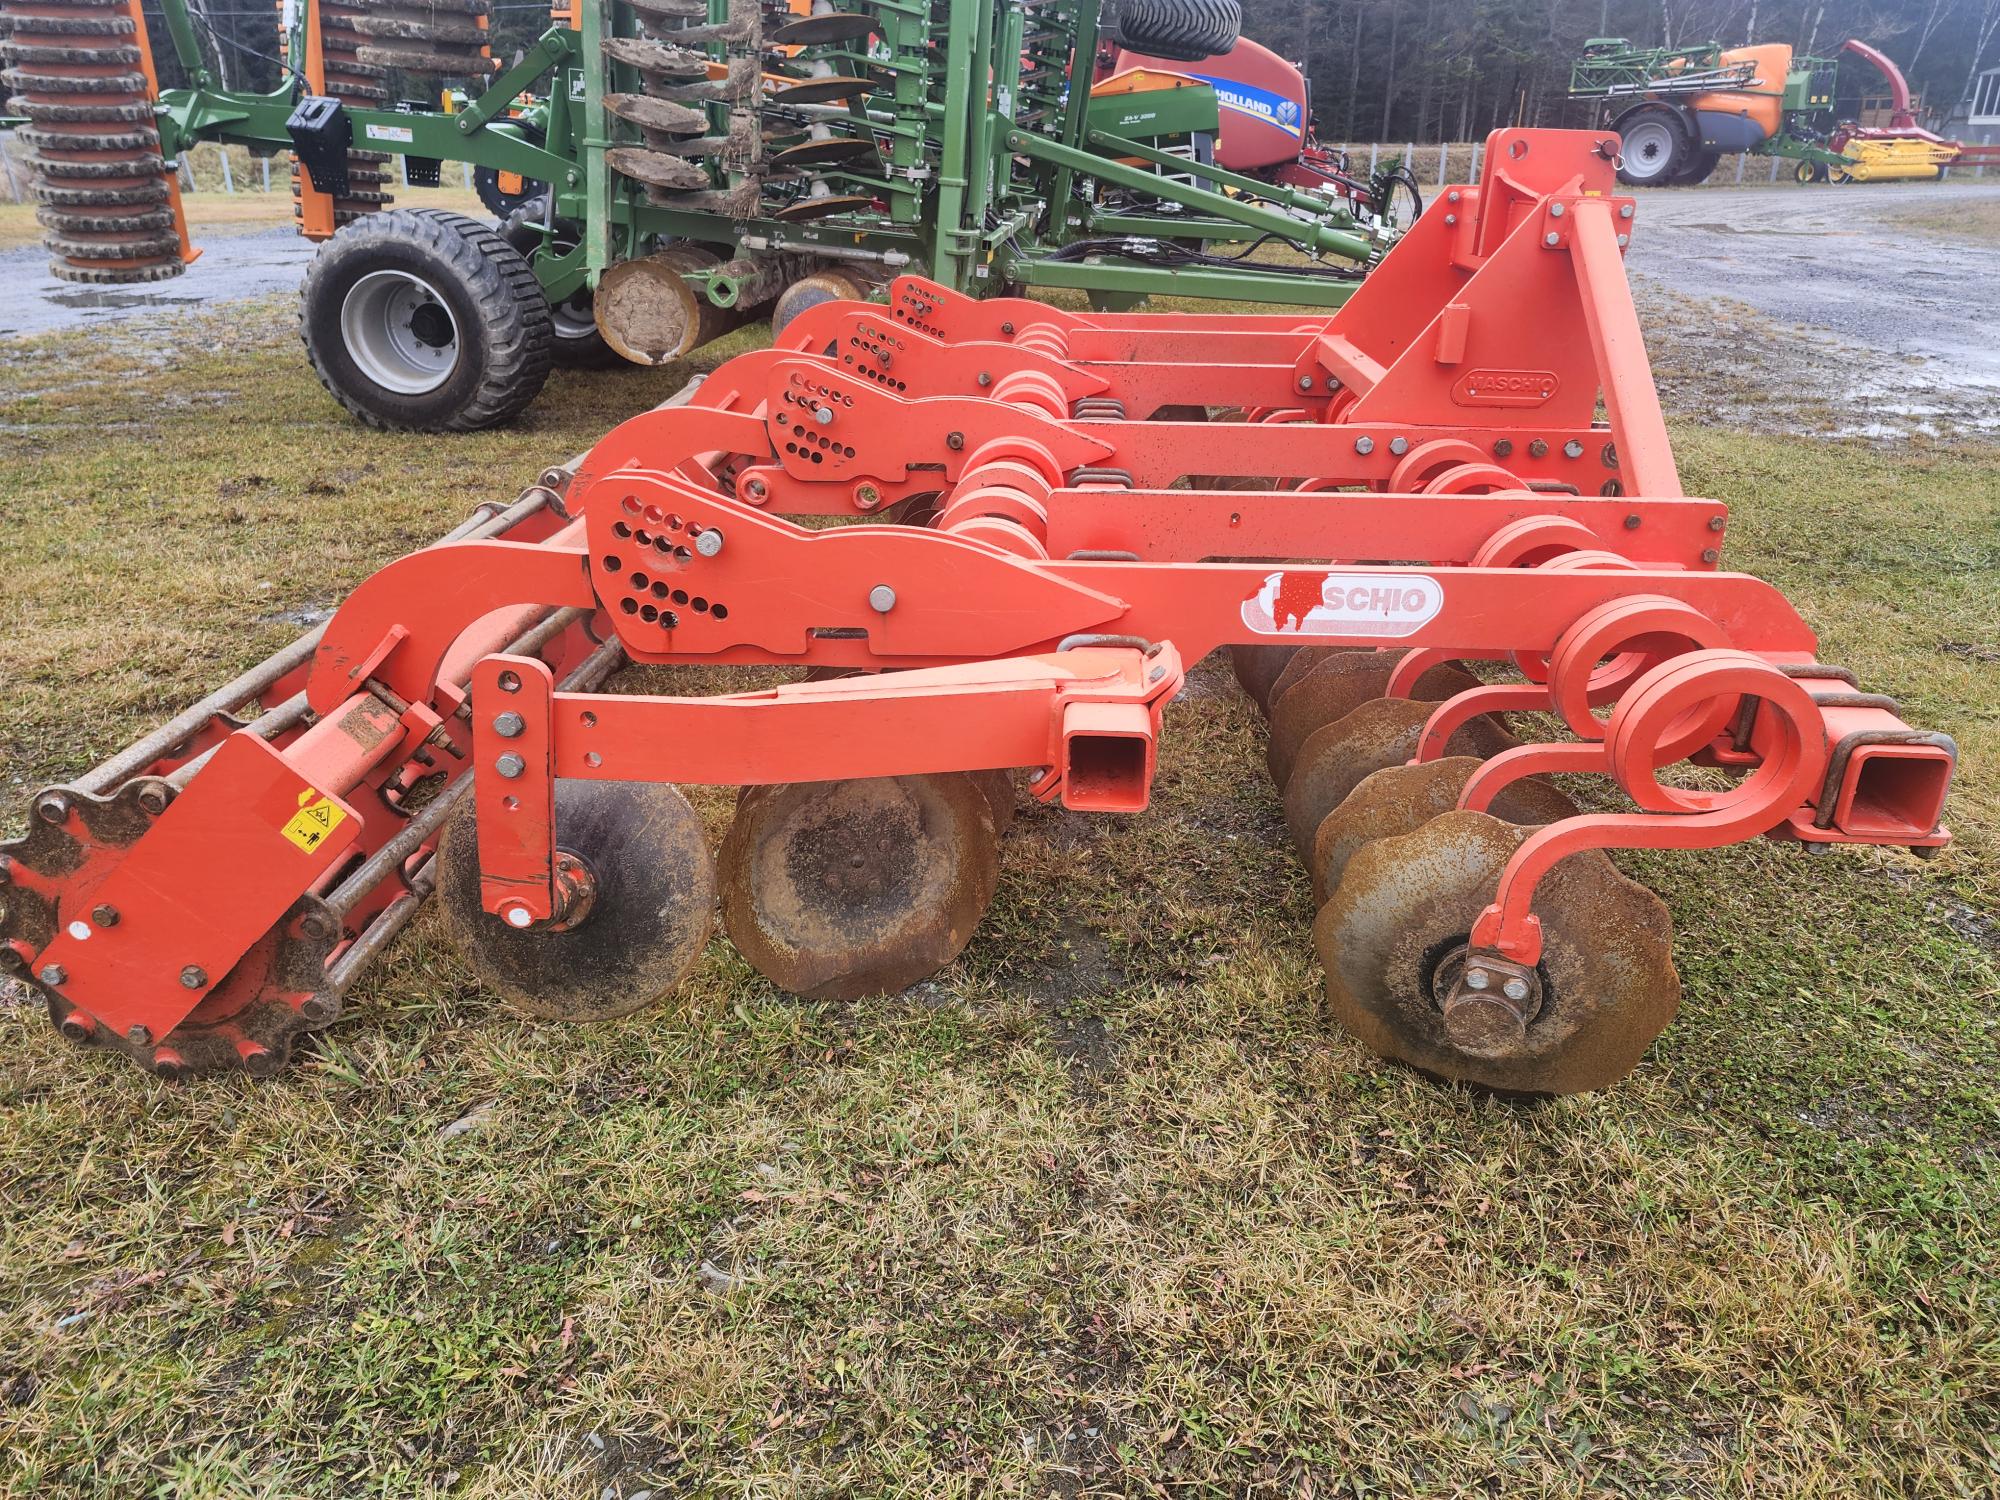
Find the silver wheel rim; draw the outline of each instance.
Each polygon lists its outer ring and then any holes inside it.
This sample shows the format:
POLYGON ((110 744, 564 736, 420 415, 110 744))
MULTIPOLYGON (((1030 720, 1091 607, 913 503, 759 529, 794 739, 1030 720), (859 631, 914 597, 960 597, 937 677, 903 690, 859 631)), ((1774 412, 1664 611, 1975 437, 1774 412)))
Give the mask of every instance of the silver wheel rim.
POLYGON ((555 338, 562 342, 577 342, 594 337, 597 332, 593 309, 591 292, 584 288, 563 301, 550 306, 555 338))
POLYGON ((384 269, 361 277, 349 290, 341 306, 340 325, 344 345, 360 371, 373 382, 395 394, 413 396, 427 394, 446 383, 459 360, 459 328, 447 303, 430 284, 412 273, 384 269))
POLYGON ((1635 125, 1625 137, 1623 151, 1628 164, 1628 174, 1648 181, 1664 174, 1672 157, 1673 136, 1669 127, 1656 119, 1635 125))

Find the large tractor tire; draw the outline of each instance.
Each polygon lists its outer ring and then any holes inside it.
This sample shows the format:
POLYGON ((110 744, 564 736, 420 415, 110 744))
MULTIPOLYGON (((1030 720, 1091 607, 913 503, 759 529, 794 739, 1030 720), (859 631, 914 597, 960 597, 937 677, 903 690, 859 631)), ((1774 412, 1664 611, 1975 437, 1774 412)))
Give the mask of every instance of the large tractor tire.
POLYGON ((1671 108, 1659 105, 1646 105, 1629 113, 1617 123, 1622 143, 1618 179, 1630 186, 1664 186, 1673 183, 1697 148, 1682 118, 1671 108))
POLYGON ((309 358, 330 394, 363 422, 385 430, 464 433, 500 425, 516 415, 537 396, 550 370, 554 340, 551 311, 529 263, 493 229, 459 213, 425 209, 375 213, 343 228, 323 245, 309 265, 301 290, 300 330, 309 358))
POLYGON ((1239 0, 1122 0, 1111 26, 1112 41, 1126 50, 1179 61, 1195 61, 1232 51, 1240 33, 1242 18, 1239 0))

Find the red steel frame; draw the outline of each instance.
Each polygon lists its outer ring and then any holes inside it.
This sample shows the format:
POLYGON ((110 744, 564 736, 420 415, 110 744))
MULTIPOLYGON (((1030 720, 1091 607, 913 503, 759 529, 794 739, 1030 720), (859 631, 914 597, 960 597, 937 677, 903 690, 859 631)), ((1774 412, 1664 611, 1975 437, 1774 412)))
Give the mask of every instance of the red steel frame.
MULTIPOLYGON (((72 1035, 104 1037, 167 1072, 179 1063, 159 1041, 229 984, 329 1014, 328 973, 375 938, 371 919, 421 892, 422 840, 361 905, 332 910, 325 896, 394 841, 370 796, 414 782, 411 754, 427 746, 471 764, 485 909, 518 927, 563 921, 553 790, 558 778, 750 784, 1024 765, 1042 769, 1036 793, 1081 809, 1143 809, 1165 702, 1190 662, 1225 644, 1403 649, 1389 692, 1406 695, 1425 666, 1450 657, 1512 662, 1526 681, 1476 689, 1437 706, 1418 755, 1437 756, 1457 724, 1494 708, 1554 711, 1576 738, 1500 754, 1472 779, 1461 805, 1482 808, 1508 779, 1554 769, 1612 776, 1637 810, 1569 818, 1530 837, 1509 864, 1472 941, 1496 959, 1533 966, 1535 881, 1567 854, 1593 847, 1712 847, 1758 836, 1935 847, 1954 751, 1815 658, 1816 637, 1775 588, 1718 566, 1725 508, 1682 495, 1621 264, 1632 208, 1613 192, 1614 136, 1506 130, 1491 138, 1485 181, 1445 192, 1346 306, 1329 319, 1073 315, 1028 302, 973 302, 911 277, 894 285, 889 309, 835 303, 798 319, 781 348, 730 360, 685 403, 633 417, 596 444, 534 530, 454 541, 393 563, 354 592, 318 641, 301 687, 310 730, 268 746, 254 727, 222 732, 214 762, 125 839, 97 838, 79 869, 29 880, 39 902, 71 925, 0 926, 15 965, 39 982, 72 1035), (893 673, 711 698, 608 696, 558 681, 593 645, 593 660, 787 664, 893 673), (1688 758, 1742 772, 1729 792, 1695 793, 1660 784, 1660 768, 1688 758), (324 842, 303 850, 272 831, 322 800, 341 813, 324 842), (1239 421, 1144 420, 1173 405, 1245 408, 1239 421), (535 650, 495 648, 545 618, 570 622, 535 650), (1172 485, 1203 473, 1268 480, 1259 491, 1172 485), (319 920, 306 957, 263 952, 289 921, 295 944, 319 920), (802 525, 788 517, 859 519, 895 508, 902 524, 802 525), (71 915, 96 903, 124 912, 110 927, 71 915)), ((65 827, 93 800, 68 798, 65 827)))

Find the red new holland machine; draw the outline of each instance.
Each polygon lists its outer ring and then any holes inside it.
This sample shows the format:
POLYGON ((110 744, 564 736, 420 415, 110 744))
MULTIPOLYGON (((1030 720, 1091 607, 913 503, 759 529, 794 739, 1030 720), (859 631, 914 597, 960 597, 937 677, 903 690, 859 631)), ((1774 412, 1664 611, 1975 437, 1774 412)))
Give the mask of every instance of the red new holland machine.
POLYGON ((971 301, 915 277, 895 283, 888 306, 830 302, 530 488, 363 583, 324 626, 81 778, 35 796, 26 834, 0 854, 0 957, 43 995, 60 1034, 170 1077, 228 1069, 274 1073, 433 892, 476 975, 532 1014, 574 1021, 628 1012, 673 990, 721 924, 746 959, 784 991, 829 1000, 895 991, 951 963, 990 904, 1018 767, 1035 797, 1083 812, 1142 812, 1167 704, 1189 665, 1221 646, 1270 719, 1269 761, 1316 896, 1328 1013, 1383 1055, 1498 1089, 1569 1093, 1608 1085, 1633 1066, 1679 1005, 1665 905, 1614 868, 1607 850, 1716 848, 1755 838, 1936 848, 1954 748, 1815 655, 1815 634, 1773 586, 1721 567, 1725 507, 1682 493, 1621 263, 1634 207, 1615 190, 1613 134, 1511 130, 1492 137, 1482 182, 1449 189, 1333 317, 1075 314, 1026 300, 971 301), (760 691, 668 698, 605 691, 625 663, 792 666, 798 680, 760 691), (713 852, 677 783, 742 787, 730 832, 713 852), (1612 810, 1580 811, 1548 777, 1596 777, 1612 810))

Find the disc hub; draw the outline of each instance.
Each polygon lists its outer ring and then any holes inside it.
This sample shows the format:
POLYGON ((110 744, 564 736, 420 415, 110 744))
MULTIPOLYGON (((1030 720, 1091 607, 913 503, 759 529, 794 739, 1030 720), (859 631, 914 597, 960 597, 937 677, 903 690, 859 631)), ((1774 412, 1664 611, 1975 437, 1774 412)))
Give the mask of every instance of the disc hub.
POLYGON ((1543 984, 1536 970, 1487 951, 1475 953, 1461 943, 1440 959, 1432 979, 1432 994, 1442 1015, 1445 1033, 1454 1045, 1470 1055, 1486 1058, 1520 1056, 1526 1049, 1528 1028, 1542 1012, 1543 984))

